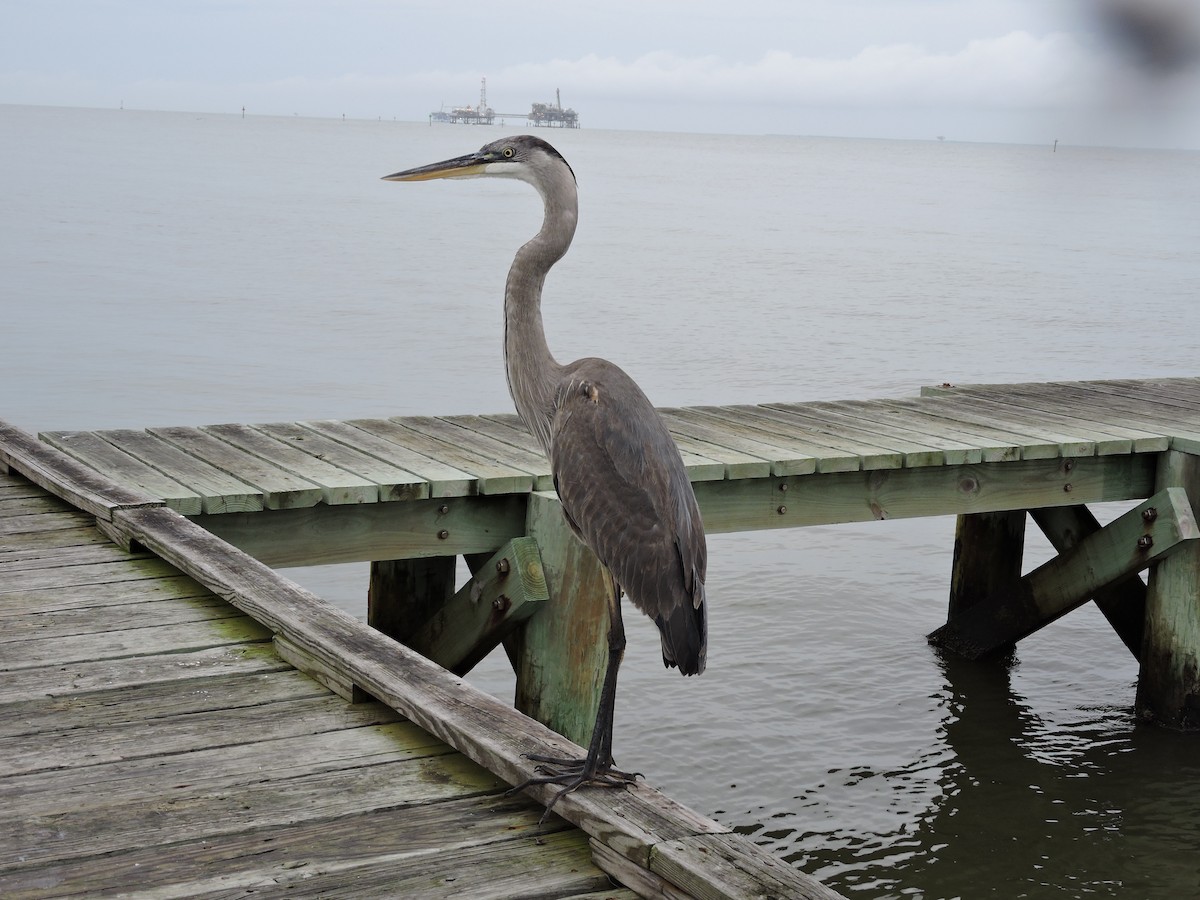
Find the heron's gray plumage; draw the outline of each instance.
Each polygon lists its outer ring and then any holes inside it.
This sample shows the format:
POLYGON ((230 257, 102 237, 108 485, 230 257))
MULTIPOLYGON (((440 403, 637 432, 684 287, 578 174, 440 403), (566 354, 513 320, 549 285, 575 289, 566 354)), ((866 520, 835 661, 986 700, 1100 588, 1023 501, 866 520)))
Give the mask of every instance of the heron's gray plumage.
MULTIPOLYGON (((560 154, 542 139, 528 135, 504 138, 488 144, 475 153, 386 177, 398 181, 485 176, 518 178, 535 186, 544 201, 544 219, 539 232, 516 252, 505 286, 505 363, 509 388, 519 415, 547 453, 558 495, 571 528, 602 562, 633 603, 653 620, 660 630, 664 663, 689 676, 705 669, 707 630, 705 592, 706 540, 694 493, 678 450, 661 417, 633 379, 610 361, 588 357, 563 366, 553 358, 546 341, 541 312, 542 291, 547 272, 568 251, 578 222, 577 187, 573 171, 560 154)), ((584 783, 625 784, 633 778, 612 768, 611 737, 616 674, 625 645, 618 594, 610 602, 609 663, 587 760, 543 760, 556 766, 555 774, 526 783, 566 783, 565 793, 584 783)))

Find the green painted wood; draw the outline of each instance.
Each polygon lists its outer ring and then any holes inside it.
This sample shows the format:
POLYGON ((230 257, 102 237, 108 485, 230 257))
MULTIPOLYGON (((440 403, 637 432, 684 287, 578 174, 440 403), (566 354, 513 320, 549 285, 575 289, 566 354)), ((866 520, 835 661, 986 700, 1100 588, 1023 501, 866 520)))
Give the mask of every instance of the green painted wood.
POLYGON ((697 483, 694 488, 708 534, 898 518, 950 515, 1144 498, 1153 493, 1155 458, 1150 454, 1139 455, 1042 460, 814 475, 765 480, 697 483))
MULTIPOLYGON (((1137 575, 1132 576, 1098 588, 1093 594, 1092 599, 1134 657, 1140 660, 1143 640, 1146 605, 1146 585, 1137 575)), ((1072 549, 1083 538, 1100 530, 1101 526, 1093 514, 1084 505, 1029 510, 1029 514, 1057 552, 1062 553, 1072 549)))
POLYGON ((203 496, 139 459, 118 448, 94 432, 80 431, 41 432, 39 439, 96 470, 105 473, 115 480, 163 501, 168 505, 185 515, 198 514, 203 510, 203 496))
POLYGON ((263 506, 268 509, 302 508, 315 505, 325 498, 321 487, 312 481, 295 475, 280 467, 197 428, 181 426, 147 428, 148 433, 174 446, 179 450, 261 491, 263 506))
POLYGON ((1012 593, 1016 590, 1021 577, 1026 517, 1024 510, 1003 511, 962 515, 957 516, 950 586, 948 618, 951 619, 990 597, 1012 593))
POLYGON ((467 472, 404 445, 405 433, 385 419, 360 419, 346 422, 327 420, 308 421, 300 423, 304 428, 377 459, 413 473, 428 483, 430 497, 437 498, 463 496, 476 493, 476 477, 467 472))
POLYGON ((1024 576, 1018 586, 961 611, 929 636, 931 642, 972 659, 987 655, 1025 637, 1087 601, 1097 589, 1131 575, 1200 540, 1200 531, 1183 488, 1168 487, 1096 532, 1082 539, 1072 548, 1024 576))
POLYGON ((133 429, 116 429, 95 433, 115 447, 152 468, 171 473, 171 477, 201 497, 202 511, 207 514, 240 511, 258 511, 264 508, 262 491, 181 450, 172 444, 146 431, 133 429))
POLYGON ((280 441, 262 431, 247 425, 235 424, 205 426, 201 431, 306 481, 316 484, 321 489, 321 502, 331 505, 377 502, 381 495, 376 483, 337 466, 322 457, 315 455, 295 441, 280 441))
POLYGON ((900 454, 903 467, 934 466, 948 462, 942 449, 934 446, 928 439, 917 439, 897 432, 885 433, 879 429, 868 428, 854 418, 840 415, 825 408, 801 404, 778 403, 761 405, 758 409, 785 414, 804 428, 839 436, 900 454))
POLYGON ((196 523, 269 566, 283 567, 494 552, 508 540, 524 534, 527 494, 504 494, 496 496, 458 497, 401 502, 229 514, 195 517, 196 523))
POLYGON ((162 505, 160 500, 121 484, 42 442, 7 422, 0 420, 0 463, 53 494, 101 519, 110 520, 115 509, 162 505))
POLYGON ((549 596, 537 542, 532 536, 512 539, 482 566, 479 573, 436 610, 405 642, 411 648, 460 676, 468 673, 495 648, 522 622, 541 610, 549 596))
POLYGON ((747 434, 743 431, 707 417, 695 415, 691 410, 670 408, 659 410, 672 434, 691 438, 724 449, 767 461, 769 468, 763 477, 772 475, 779 476, 806 474, 816 471, 816 458, 811 456, 797 456, 794 450, 783 448, 769 442, 747 434))
MULTIPOLYGON (((1200 730, 1200 541, 1158 563, 1151 571, 1147 585, 1145 630, 1136 702, 1138 714, 1143 719, 1169 728, 1186 731, 1200 730)), ((1184 493, 1192 516, 1200 515, 1200 457, 1169 450, 1160 458, 1158 476, 1159 487, 1184 493)))
POLYGON ((587 746, 593 729, 607 656, 608 615, 607 598, 612 589, 610 576, 591 552, 570 532, 556 495, 537 493, 530 495, 526 533, 537 542, 550 600, 506 642, 517 677, 515 706, 520 711, 580 745, 587 746))
POLYGON ((297 423, 268 423, 252 427, 256 430, 286 444, 300 448, 306 453, 377 486, 379 501, 411 500, 423 499, 429 496, 429 484, 427 480, 401 467, 394 465, 297 423))

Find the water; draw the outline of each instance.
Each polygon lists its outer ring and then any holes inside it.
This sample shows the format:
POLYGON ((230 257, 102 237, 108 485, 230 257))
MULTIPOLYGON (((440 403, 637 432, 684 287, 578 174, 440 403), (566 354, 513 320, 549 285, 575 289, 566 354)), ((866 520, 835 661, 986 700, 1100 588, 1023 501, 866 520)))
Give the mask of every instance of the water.
MULTIPOLYGON (((1200 277, 1200 154, 1087 148, 580 131, 549 134, 579 175, 582 217, 574 248, 547 280, 546 329, 560 359, 599 353, 625 365, 659 405, 911 396, 923 383, 1197 375, 1200 277)), ((936 518, 710 538, 711 642, 707 674, 686 680, 662 669, 653 626, 632 612, 618 706, 617 759, 675 797, 734 826, 852 896, 919 898, 1176 897, 1200 894, 1200 786, 1195 740, 1132 726, 1136 664, 1090 607, 1027 639, 1006 666, 976 666, 938 657, 923 637, 944 620, 954 521, 936 518)), ((5 296, 0 334, 0 417, 32 430, 511 410, 501 370, 499 293, 511 254, 538 226, 541 206, 527 185, 488 181, 395 185, 378 176, 473 149, 502 130, 382 122, 0 107, 0 250, 5 296)), ((291 570, 288 574, 362 616, 365 566, 291 570)), ((502 660, 487 660, 475 680, 502 695, 512 689, 502 660)), ((1027 566, 1049 558, 1048 544, 1030 535, 1027 566)))

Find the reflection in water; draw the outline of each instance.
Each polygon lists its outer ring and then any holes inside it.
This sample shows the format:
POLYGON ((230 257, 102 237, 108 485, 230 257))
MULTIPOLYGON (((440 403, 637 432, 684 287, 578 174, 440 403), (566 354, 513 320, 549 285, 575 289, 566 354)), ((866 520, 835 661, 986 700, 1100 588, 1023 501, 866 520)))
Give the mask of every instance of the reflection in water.
POLYGON ((837 806, 839 790, 871 793, 876 803, 897 811, 899 825, 892 831, 847 833, 838 828, 799 834, 792 827, 773 830, 769 821, 741 828, 846 893, 885 897, 957 898, 988 896, 1018 898, 1086 896, 1144 898, 1200 895, 1200 864, 1194 853, 1200 833, 1200 769, 1193 742, 1158 730, 1133 726, 1130 706, 1095 707, 1070 725, 1044 722, 1012 688, 1016 658, 979 664, 945 656, 938 661, 946 680, 945 692, 936 698, 943 717, 937 746, 898 771, 873 771, 864 767, 830 771, 830 780, 797 797, 807 807, 780 819, 816 821, 816 811, 837 806))

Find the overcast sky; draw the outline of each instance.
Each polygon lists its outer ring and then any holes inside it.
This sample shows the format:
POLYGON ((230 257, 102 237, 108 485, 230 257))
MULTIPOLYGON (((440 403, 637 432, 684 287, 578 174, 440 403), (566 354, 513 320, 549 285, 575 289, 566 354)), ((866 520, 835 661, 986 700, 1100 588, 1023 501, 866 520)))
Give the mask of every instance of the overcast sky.
POLYGON ((1105 39, 1104 23, 1094 14, 1102 3, 1181 10, 1172 34, 1196 34, 1196 0, 596 0, 578 4, 563 0, 0 0, 0 103, 137 108, 263 114, 424 120, 433 109, 479 101, 480 78, 487 77, 488 104, 500 112, 519 113, 561 91, 563 104, 578 110, 584 127, 925 138, 1030 142, 1052 141, 1200 147, 1200 108, 1195 99, 1196 66, 1184 40, 1181 65, 1136 67, 1146 51, 1105 39))

